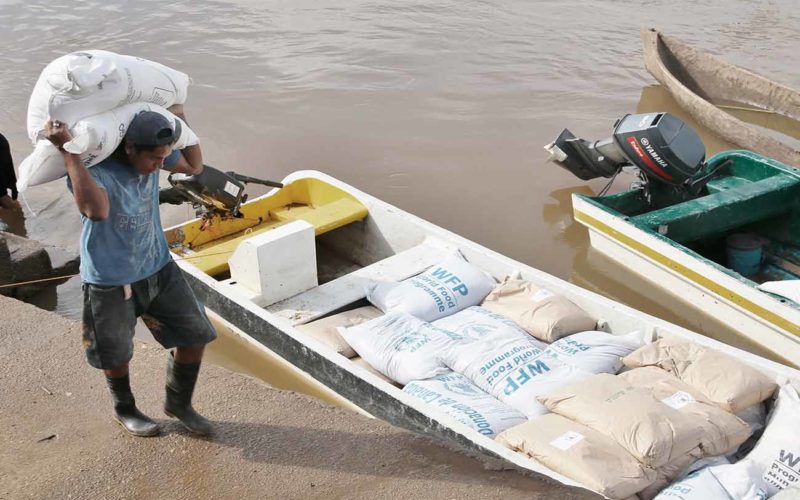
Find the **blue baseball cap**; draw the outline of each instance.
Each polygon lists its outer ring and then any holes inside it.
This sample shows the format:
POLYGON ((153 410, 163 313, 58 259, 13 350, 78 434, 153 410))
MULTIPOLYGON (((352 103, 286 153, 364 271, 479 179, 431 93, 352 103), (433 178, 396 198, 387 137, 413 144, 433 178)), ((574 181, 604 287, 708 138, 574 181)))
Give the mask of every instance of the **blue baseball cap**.
POLYGON ((180 135, 181 131, 180 121, 176 120, 174 129, 167 117, 159 113, 152 111, 140 111, 132 120, 125 135, 126 139, 136 145, 141 146, 160 146, 174 143, 180 135))

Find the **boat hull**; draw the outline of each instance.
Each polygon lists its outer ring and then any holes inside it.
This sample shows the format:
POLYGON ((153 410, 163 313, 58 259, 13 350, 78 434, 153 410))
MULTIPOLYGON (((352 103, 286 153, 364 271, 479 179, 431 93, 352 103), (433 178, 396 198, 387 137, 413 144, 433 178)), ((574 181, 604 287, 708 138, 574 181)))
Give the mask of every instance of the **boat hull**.
MULTIPOLYGON (((582 484, 557 473, 525 455, 513 451, 459 422, 435 407, 415 398, 337 353, 333 348, 319 342, 294 326, 319 316, 312 314, 290 314, 282 305, 261 307, 245 294, 238 293, 230 282, 212 277, 188 260, 179 260, 179 264, 185 273, 187 281, 201 302, 251 343, 269 351, 317 382, 322 393, 334 394, 348 401, 368 414, 393 424, 430 437, 489 462, 490 466, 508 468, 558 481, 567 485, 586 488, 582 484)), ((354 253, 378 252, 383 260, 361 269, 362 270, 398 256, 431 239, 445 243, 450 248, 456 248, 471 263, 498 279, 512 273, 566 297, 598 320, 598 328, 620 335, 636 331, 656 336, 681 338, 728 353, 774 377, 783 377, 800 382, 800 372, 753 354, 734 348, 640 312, 497 253, 401 210, 324 174, 312 171, 301 171, 286 177, 284 184, 306 178, 317 179, 343 190, 354 197, 368 209, 369 215, 364 219, 337 230, 333 237, 348 241, 364 233, 378 231, 379 236, 368 244, 351 248, 354 253)), ((299 295, 312 294, 338 280, 335 279, 299 295)), ((297 302, 295 296, 282 303, 314 305, 316 301, 297 302)), ((179 232, 180 226, 166 230, 179 232)), ((339 280, 360 272, 354 271, 339 280)))
POLYGON ((588 228, 591 245, 600 252, 631 269, 646 280, 678 297, 688 306, 720 319, 733 330, 768 353, 773 358, 794 366, 800 366, 800 313, 795 309, 745 283, 723 268, 689 252, 683 247, 665 238, 644 231, 628 223, 624 217, 611 213, 582 195, 573 195, 574 219, 588 228))

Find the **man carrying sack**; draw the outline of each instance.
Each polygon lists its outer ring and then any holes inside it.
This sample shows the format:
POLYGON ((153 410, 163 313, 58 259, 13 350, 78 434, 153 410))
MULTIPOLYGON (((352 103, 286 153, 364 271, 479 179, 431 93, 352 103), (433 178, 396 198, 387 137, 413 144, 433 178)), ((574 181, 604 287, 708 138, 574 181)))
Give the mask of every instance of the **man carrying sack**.
MULTIPOLYGON (((198 144, 172 152, 172 145, 180 134, 162 114, 142 110, 131 122, 119 147, 110 157, 91 168, 84 168, 78 155, 67 152, 62 146, 72 139, 67 127, 58 121, 48 121, 44 135, 62 152, 68 175, 68 186, 82 215, 82 230, 80 239, 81 273, 84 297, 83 314, 83 341, 89 365, 104 371, 114 404, 114 418, 130 433, 137 436, 152 436, 159 433, 159 425, 137 409, 130 387, 128 364, 133 354, 133 338, 137 318, 141 317, 159 343, 167 349, 175 348, 168 361, 165 413, 180 420, 189 431, 199 435, 208 435, 212 429, 211 423, 192 408, 191 399, 199 371, 205 345, 216 337, 216 333, 176 264, 171 258, 161 225, 159 207, 159 168, 194 175, 202 171, 202 154, 198 144)), ((183 119, 182 105, 175 105, 169 110, 183 119)))

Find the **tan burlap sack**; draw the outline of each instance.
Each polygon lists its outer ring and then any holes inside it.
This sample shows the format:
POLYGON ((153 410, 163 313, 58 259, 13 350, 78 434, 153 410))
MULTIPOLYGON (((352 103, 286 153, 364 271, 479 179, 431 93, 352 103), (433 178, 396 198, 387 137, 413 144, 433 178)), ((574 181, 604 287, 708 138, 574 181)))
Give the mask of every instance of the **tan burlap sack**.
POLYGON ((363 358, 359 357, 349 359, 355 364, 362 367, 379 378, 389 383, 400 387, 400 385, 379 371, 374 368, 367 362, 363 358))
POLYGON ((366 306, 333 315, 302 325, 295 327, 299 330, 311 336, 334 349, 338 353, 348 358, 352 358, 358 355, 342 337, 337 330, 337 327, 349 327, 364 323, 383 314, 379 309, 373 306, 366 306))
POLYGON ((553 470, 581 483, 599 493, 613 499, 623 499, 632 495, 652 484, 656 479, 656 471, 644 466, 609 437, 578 423, 556 414, 551 413, 531 419, 527 422, 506 430, 496 437, 497 441, 513 450, 524 453, 553 470))
POLYGON ((655 398, 650 390, 633 386, 621 377, 609 374, 600 374, 537 398, 549 410, 581 423, 612 438, 646 466, 656 468, 676 460, 699 447, 702 437, 702 429, 697 424, 697 418, 683 413, 666 405, 655 398))
POLYGON ((700 445, 704 456, 713 456, 727 454, 738 448, 751 434, 751 427, 739 418, 715 405, 698 391, 668 372, 657 367, 652 366, 634 369, 618 375, 635 387, 642 387, 651 391, 655 397, 663 403, 686 414, 696 417, 698 426, 703 430, 700 445))
POLYGON ((528 281, 506 277, 504 281, 493 289, 480 306, 497 313, 508 317, 533 336, 549 343, 553 342, 564 336, 588 330, 594 330, 597 321, 576 305, 564 297, 555 294, 528 281))
POLYGON ((769 398, 777 388, 777 384, 770 378, 756 369, 737 360, 730 356, 694 343, 664 338, 643 347, 624 358, 624 364, 629 367, 657 366, 668 371, 700 392, 718 406, 732 413, 736 413, 769 398))

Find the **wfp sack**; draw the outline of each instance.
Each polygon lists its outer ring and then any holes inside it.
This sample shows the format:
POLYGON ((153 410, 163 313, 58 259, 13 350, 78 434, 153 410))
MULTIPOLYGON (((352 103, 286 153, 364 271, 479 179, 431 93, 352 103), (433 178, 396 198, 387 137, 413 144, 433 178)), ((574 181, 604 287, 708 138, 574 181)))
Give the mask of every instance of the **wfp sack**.
POLYGON ((741 500, 765 500, 767 497, 763 490, 759 491, 749 478, 757 474, 755 464, 744 461, 733 465, 721 465, 704 468, 688 475, 679 481, 665 488, 656 496, 654 500, 728 500, 732 499, 741 500), (733 491, 728 490, 723 484, 727 484, 733 491))
POLYGON ((630 384, 620 377, 608 374, 598 374, 582 381, 557 390, 537 399, 550 410, 587 426, 611 437, 643 464, 653 468, 661 467, 691 453, 695 455, 702 439, 702 430, 698 427, 696 419, 664 404, 655 398, 650 391, 630 384))
MULTIPOLYGON (((696 418, 703 435, 700 444, 704 456, 718 456, 734 451, 751 436, 751 429, 749 425, 734 415, 718 407, 690 386, 664 370, 656 367, 644 367, 631 370, 620 375, 620 377, 635 387, 641 387, 651 391, 655 398, 670 407, 696 418)), ((669 480, 674 479, 678 475, 673 475, 669 480)))
MULTIPOLYGON (((172 150, 181 149, 199 142, 198 138, 185 122, 160 106, 144 103, 133 103, 79 121, 69 130, 74 138, 63 146, 67 151, 79 155, 81 163, 86 167, 91 167, 109 157, 120 144, 130 123, 136 114, 142 111, 155 111, 167 117, 175 130, 180 132, 172 150)), ((62 154, 57 149, 49 140, 43 139, 37 142, 34 151, 21 162, 19 169, 18 190, 23 191, 29 187, 59 179, 67 173, 62 154)))
MULTIPOLYGON (((504 389, 506 376, 516 371, 528 363, 533 363, 532 371, 550 371, 550 366, 543 363, 537 363, 536 359, 547 346, 533 338, 511 321, 504 317, 480 307, 474 306, 437 321, 433 325, 453 332, 459 338, 442 352, 441 358, 448 367, 465 376, 483 390, 501 400, 505 401, 504 389)), ((526 409, 511 405, 527 415, 526 409)), ((533 401, 534 406, 539 406, 533 401)))
POLYGON ((481 388, 529 417, 545 414, 547 410, 537 401, 536 397, 591 376, 595 373, 616 372, 621 366, 621 358, 642 345, 642 336, 636 333, 625 336, 616 336, 601 332, 585 332, 563 338, 548 346, 536 340, 504 317, 480 307, 473 307, 434 323, 458 334, 462 339, 450 345, 441 357, 450 368, 466 376, 481 388))
POLYGON ((549 346, 534 360, 524 364, 505 378, 503 387, 502 400, 530 417, 546 413, 547 409, 537 400, 538 396, 545 395, 558 389, 588 378, 597 373, 615 373, 622 367, 622 357, 635 350, 643 344, 643 335, 637 332, 622 336, 617 336, 597 331, 587 331, 561 338, 549 346))
POLYGON ((73 53, 57 58, 45 67, 35 85, 28 105, 27 126, 30 139, 35 143, 40 132, 49 119, 63 121, 70 129, 81 119, 108 111, 129 103, 150 103, 166 108, 174 104, 185 102, 190 81, 187 75, 158 63, 144 59, 100 50, 89 50, 73 53))
POLYGON ((413 381, 404 387, 403 391, 415 398, 423 401, 428 404, 438 408, 451 417, 490 438, 510 427, 520 424, 527 420, 523 414, 506 405, 483 391, 462 375, 451 372, 427 380, 413 381))
POLYGON ((641 332, 637 331, 624 335, 614 335, 599 331, 586 331, 562 338, 549 345, 545 352, 545 356, 590 373, 617 373, 623 365, 622 359, 645 344, 646 335, 641 332))
POLYGON ((663 338, 636 351, 624 359, 624 364, 629 367, 656 366, 668 371, 700 392, 718 406, 732 413, 738 412, 763 401, 772 395, 777 386, 775 382, 759 371, 725 354, 694 343, 663 338))
POLYGON ((338 330, 346 342, 370 365, 393 380, 403 385, 415 380, 422 380, 446 373, 448 369, 439 358, 439 353, 457 338, 454 334, 431 325, 403 312, 392 312, 359 325, 348 328, 339 327, 338 330))
POLYGON ((344 339, 337 330, 338 327, 349 327, 364 323, 381 315, 381 311, 372 306, 365 306, 333 315, 301 325, 295 326, 298 330, 309 335, 324 344, 329 346, 339 354, 348 358, 354 358, 357 354, 344 339))
POLYGON ((564 297, 553 293, 528 281, 506 277, 503 282, 492 290, 480 306, 510 318, 531 335, 546 342, 553 342, 564 336, 583 331, 594 330, 597 321, 579 307, 564 297))
MULTIPOLYGON (((800 486, 800 434, 797 429, 800 418, 800 397, 796 389, 790 384, 784 384, 780 388, 775 405, 768 419, 766 428, 753 449, 743 460, 731 466, 732 476, 748 475, 750 481, 758 491, 762 491, 768 497, 773 495, 786 488, 800 486)), ((723 486, 735 497, 745 494, 747 490, 738 490, 724 478, 719 478, 723 486)))
POLYGON ((644 466, 608 436, 559 415, 553 413, 536 417, 527 422, 502 432, 495 440, 515 451, 524 453, 553 470, 583 484, 589 488, 607 497, 614 499, 622 499, 631 496, 650 485, 656 478, 655 471, 644 466))
POLYGON ((467 262, 460 253, 455 253, 439 264, 433 266, 424 273, 398 283, 394 282, 372 282, 366 288, 366 294, 369 301, 384 312, 397 311, 408 313, 422 320, 431 322, 480 303, 492 289, 495 283, 494 279, 483 271, 467 262))

